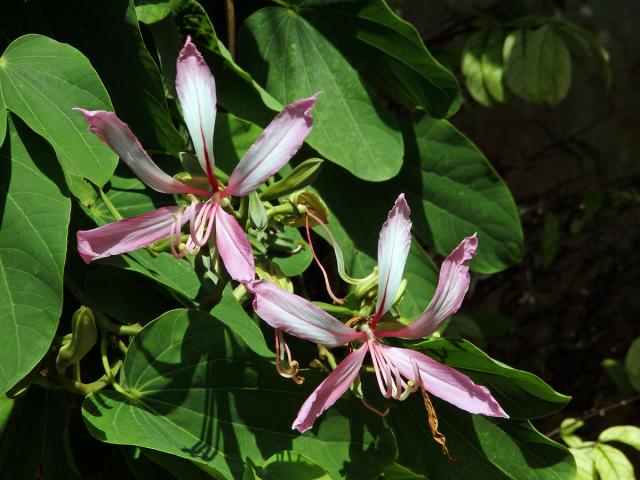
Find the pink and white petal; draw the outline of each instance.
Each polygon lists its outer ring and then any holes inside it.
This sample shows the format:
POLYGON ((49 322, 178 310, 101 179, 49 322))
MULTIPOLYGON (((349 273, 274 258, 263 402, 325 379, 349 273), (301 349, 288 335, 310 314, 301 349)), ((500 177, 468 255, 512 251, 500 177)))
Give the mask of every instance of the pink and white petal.
POLYGON ((217 99, 215 82, 210 70, 201 54, 188 36, 185 44, 179 54, 177 61, 176 84, 176 90, 182 106, 183 116, 191 137, 197 157, 203 170, 207 175, 210 181, 213 182, 213 169, 214 165, 213 152, 213 142, 217 99))
POLYGON ((216 244, 225 267, 232 279, 242 283, 252 283, 255 278, 255 266, 253 252, 246 234, 234 217, 223 210, 218 203, 215 207, 215 226, 216 244))
POLYGON ((335 403, 346 391, 356 378, 359 372, 368 349, 368 345, 366 342, 357 350, 349 354, 344 359, 311 394, 304 403, 299 412, 291 428, 296 429, 302 433, 312 428, 315 421, 321 414, 335 403))
MULTIPOLYGON (((124 253, 141 248, 168 237, 176 217, 182 207, 164 207, 138 216, 125 219, 90 230, 77 232, 77 245, 78 251, 84 262, 88 264, 94 260, 124 253)), ((181 226, 189 220, 189 208, 181 216, 181 226)))
POLYGON ((279 171, 292 157, 299 150, 312 127, 313 120, 310 112, 316 101, 316 96, 299 100, 285 107, 266 128, 262 134, 247 151, 230 176, 227 188, 223 191, 223 195, 244 196, 256 190, 260 184, 279 171))
POLYGON ((74 108, 83 115, 89 126, 90 131, 108 145, 146 185, 161 193, 191 193, 209 195, 206 191, 192 188, 176 180, 161 170, 146 153, 138 140, 127 125, 118 118, 113 112, 101 111, 90 111, 80 108, 74 108))
POLYGON ((364 333, 353 330, 310 302, 294 294, 282 290, 269 281, 259 280, 253 284, 254 296, 253 307, 257 314, 273 328, 280 329, 294 336, 331 347, 336 347, 363 337, 364 333))
POLYGON ((403 376, 412 379, 415 375, 414 365, 416 365, 420 375, 423 387, 430 393, 443 400, 461 409, 471 413, 497 417, 509 418, 508 415, 494 398, 486 387, 476 384, 467 376, 450 367, 442 364, 419 352, 405 349, 381 345, 389 360, 399 369, 403 376))
POLYGON ((445 319, 457 312, 468 290, 470 282, 469 263, 476 253, 478 243, 476 234, 464 239, 443 262, 441 267, 438 285, 431 301, 423 313, 413 322, 402 329, 379 332, 377 336, 388 337, 422 338, 432 334, 445 319))
POLYGON ((411 243, 411 229, 410 210, 405 199, 404 194, 400 194, 381 229, 378 245, 378 286, 377 307, 374 319, 374 326, 380 316, 387 312, 393 303, 398 292, 411 243))

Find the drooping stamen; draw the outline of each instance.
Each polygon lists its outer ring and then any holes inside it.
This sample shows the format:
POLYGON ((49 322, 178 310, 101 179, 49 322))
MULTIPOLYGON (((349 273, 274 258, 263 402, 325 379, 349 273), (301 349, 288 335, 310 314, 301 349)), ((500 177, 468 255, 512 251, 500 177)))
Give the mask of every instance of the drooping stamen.
POLYGON ((305 214, 305 226, 307 238, 313 258, 320 269, 324 278, 326 288, 329 295, 335 303, 343 305, 344 301, 336 296, 333 292, 330 285, 327 273, 325 269, 316 254, 314 249, 313 244, 311 237, 309 223, 309 217, 311 214, 316 221, 320 221, 308 211, 306 216, 305 214))
POLYGON ((446 445, 446 438, 442 433, 438 431, 438 419, 433 405, 428 394, 423 385, 421 385, 422 394, 426 410, 427 410, 429 427, 431 432, 432 438, 441 446, 443 453, 450 461, 454 461, 456 458, 451 456, 446 445))
POLYGON ((382 411, 378 409, 367 401, 364 397, 361 397, 360 399, 364 406, 371 411, 376 414, 382 417, 384 417, 388 415, 390 411, 389 407, 386 407, 384 411, 382 411))
POLYGON ((182 218, 184 207, 181 207, 178 211, 173 217, 173 221, 169 235, 168 240, 169 247, 172 254, 175 258, 183 258, 185 254, 181 247, 181 240, 182 218))
POLYGON ((292 359, 291 353, 289 348, 280 329, 275 329, 276 367, 277 372, 284 378, 290 378, 297 384, 302 384, 304 381, 304 377, 296 374, 299 370, 299 363, 292 359))
POLYGON ((329 238, 335 253, 338 273, 341 278, 346 282, 355 285, 362 283, 364 279, 353 278, 346 273, 344 263, 344 258, 341 250, 337 242, 329 229, 323 221, 309 210, 305 213, 316 221, 323 229, 329 238))
POLYGON ((217 204, 207 201, 198 214, 190 223, 190 234, 193 244, 198 247, 201 247, 207 243, 214 224, 215 214, 215 209, 217 204))
POLYGON ((415 381, 407 380, 403 378, 399 370, 385 355, 375 340, 369 340, 369 347, 374 365, 374 369, 381 393, 387 398, 393 398, 399 400, 405 400, 411 392, 415 390, 415 381))

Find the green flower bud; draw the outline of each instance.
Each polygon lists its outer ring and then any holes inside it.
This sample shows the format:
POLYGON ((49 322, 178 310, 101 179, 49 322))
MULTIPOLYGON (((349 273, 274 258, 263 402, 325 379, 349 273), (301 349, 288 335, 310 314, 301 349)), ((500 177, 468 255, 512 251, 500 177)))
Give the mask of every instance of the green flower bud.
POLYGON ((64 373, 67 367, 81 360, 93 347, 97 341, 97 330, 94 316, 90 308, 82 306, 74 313, 71 321, 72 327, 71 339, 61 347, 56 358, 56 368, 59 373, 64 373))
POLYGON ((260 196, 262 200, 268 200, 281 197, 288 194, 304 188, 311 184, 317 176, 324 161, 318 158, 311 158, 301 163, 293 169, 291 173, 284 178, 270 185, 262 192, 260 196))

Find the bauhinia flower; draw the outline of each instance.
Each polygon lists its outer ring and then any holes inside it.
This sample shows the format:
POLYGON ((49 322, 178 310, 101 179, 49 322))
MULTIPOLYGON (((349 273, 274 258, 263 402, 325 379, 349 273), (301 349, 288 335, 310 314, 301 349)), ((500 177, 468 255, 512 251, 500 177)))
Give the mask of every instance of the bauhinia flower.
POLYGON ((190 194, 193 199, 190 206, 164 207, 138 216, 117 221, 92 230, 77 232, 78 250, 85 263, 144 247, 167 237, 173 255, 180 258, 185 252, 194 253, 209 240, 210 235, 215 231, 215 241, 224 265, 233 279, 242 282, 252 282, 256 275, 253 254, 246 234, 233 216, 222 209, 221 200, 229 196, 245 196, 256 190, 261 183, 281 169, 299 149, 312 128, 311 110, 315 103, 315 97, 298 100, 284 108, 266 128, 262 134, 248 150, 230 175, 228 185, 222 189, 214 175, 213 141, 216 112, 216 89, 213 76, 196 46, 188 38, 177 59, 176 89, 182 106, 184 119, 190 134, 198 161, 209 183, 208 188, 196 188, 167 175, 153 162, 127 125, 112 112, 78 109, 89 124, 89 129, 113 150, 146 185, 161 193, 176 194, 190 194), (185 244, 180 244, 182 227, 190 221, 189 236, 185 244))
POLYGON ((390 309, 398 294, 411 241, 410 211, 403 195, 399 195, 381 230, 378 246, 379 282, 375 314, 370 317, 356 317, 344 324, 302 297, 284 291, 267 281, 262 280, 255 283, 254 308, 258 315, 274 328, 330 348, 350 344, 352 350, 305 401, 291 427, 303 432, 312 427, 317 417, 337 401, 357 378, 366 355, 370 354, 380 390, 384 397, 402 400, 417 389, 421 389, 429 414, 430 425, 435 439, 446 449, 443 436, 437 430, 437 421, 427 392, 468 412, 497 417, 508 417, 486 387, 475 384, 469 377, 417 351, 385 345, 381 340, 385 337, 423 338, 432 334, 444 320, 458 310, 469 287, 469 263, 478 248, 476 235, 465 238, 443 262, 435 294, 425 310, 412 324, 395 330, 381 330, 378 325, 380 318, 390 309))

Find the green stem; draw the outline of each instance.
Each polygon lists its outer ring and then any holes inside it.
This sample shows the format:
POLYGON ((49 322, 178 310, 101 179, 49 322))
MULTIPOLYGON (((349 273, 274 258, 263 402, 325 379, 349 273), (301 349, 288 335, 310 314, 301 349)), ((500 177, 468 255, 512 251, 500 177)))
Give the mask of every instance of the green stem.
POLYGON ((266 215, 270 218, 277 215, 293 215, 299 213, 295 205, 288 203, 277 205, 266 210, 266 215))
POLYGON ((233 294, 235 298, 239 303, 243 303, 246 299, 248 295, 248 292, 246 288, 243 284, 239 284, 233 291, 233 294))
POLYGON ((99 189, 100 195, 103 202, 107 208, 114 219, 114 220, 118 221, 123 219, 123 217, 116 208, 105 193, 104 193, 102 189, 99 189))
POLYGON ((318 349, 320 357, 327 360, 327 362, 333 371, 337 366, 337 364, 333 355, 324 345, 318 345, 318 349))
POLYGON ((249 210, 249 196, 243 196, 240 200, 239 211, 238 209, 239 217, 239 223, 244 229, 247 225, 249 210))

